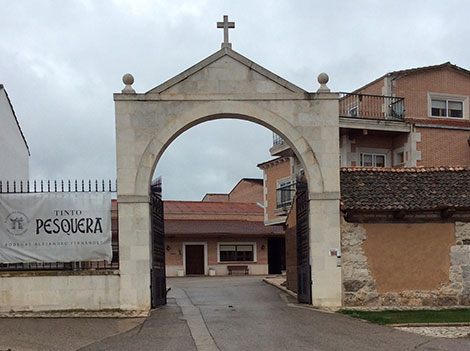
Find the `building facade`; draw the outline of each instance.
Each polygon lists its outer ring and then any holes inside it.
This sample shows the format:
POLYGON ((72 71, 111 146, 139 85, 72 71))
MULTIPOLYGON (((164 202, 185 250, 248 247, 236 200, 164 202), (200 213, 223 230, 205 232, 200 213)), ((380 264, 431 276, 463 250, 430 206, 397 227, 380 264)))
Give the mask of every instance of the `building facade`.
MULTIPOLYGON (((469 110, 470 84, 470 71, 447 62, 439 65, 416 68, 390 72, 351 93, 342 93, 339 103, 340 167, 381 167, 394 168, 411 167, 466 166, 470 165, 470 114, 469 110)), ((292 202, 296 178, 302 175, 303 167, 287 143, 275 134, 270 154, 277 158, 257 165, 264 171, 265 193, 265 224, 284 223, 292 202)))
MULTIPOLYGON (((406 307, 470 305, 470 284, 468 270, 470 266, 469 204, 466 200, 470 186, 470 126, 468 101, 470 94, 470 72, 449 63, 439 65, 392 72, 385 75, 351 93, 342 93, 339 101, 341 205, 341 250, 337 254, 337 264, 343 268, 343 306, 380 307, 406 307)), ((298 260, 296 254, 298 233, 296 213, 296 181, 302 178, 303 168, 290 147, 279 136, 274 135, 271 155, 277 158, 257 165, 264 171, 264 183, 265 225, 285 223, 287 255, 287 287, 295 292, 298 288, 298 260)))
POLYGON ((29 149, 11 102, 4 86, 0 83, 0 137, 2 148, 0 152, 0 181, 11 181, 28 180, 29 176, 29 149))
POLYGON ((201 201, 164 201, 166 251, 166 276, 203 275, 222 275, 233 274, 232 269, 246 266, 246 270, 236 271, 236 273, 251 274, 267 274, 271 272, 280 273, 285 264, 284 254, 284 230, 282 226, 264 227, 263 205, 263 179, 242 178, 228 194, 206 194, 201 201))

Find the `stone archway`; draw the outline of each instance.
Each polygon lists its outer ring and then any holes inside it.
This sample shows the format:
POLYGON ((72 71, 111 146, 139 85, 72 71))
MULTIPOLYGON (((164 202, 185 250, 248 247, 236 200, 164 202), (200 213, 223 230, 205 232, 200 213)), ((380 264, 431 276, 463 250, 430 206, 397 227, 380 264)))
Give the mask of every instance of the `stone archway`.
POLYGON ((322 306, 340 306, 342 302, 341 283, 341 268, 336 266, 336 258, 328 256, 329 248, 340 248, 338 96, 327 89, 325 76, 321 81, 322 85, 316 93, 309 93, 277 76, 227 47, 224 48, 179 75, 143 94, 137 94, 132 88, 133 78, 129 74, 122 79, 126 85, 121 94, 115 94, 118 199, 120 242, 120 303, 122 309, 146 310, 150 307, 149 186, 154 169, 163 152, 174 139, 186 130, 205 121, 223 118, 239 118, 260 124, 279 134, 288 142, 303 166, 309 187, 310 231, 313 305, 322 306))

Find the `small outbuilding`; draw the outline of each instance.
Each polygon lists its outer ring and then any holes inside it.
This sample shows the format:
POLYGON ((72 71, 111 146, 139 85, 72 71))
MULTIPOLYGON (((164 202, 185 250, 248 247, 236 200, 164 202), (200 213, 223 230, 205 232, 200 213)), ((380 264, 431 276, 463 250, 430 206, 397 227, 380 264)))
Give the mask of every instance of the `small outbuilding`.
MULTIPOLYGON (((470 167, 398 168, 379 168, 349 167, 341 169, 341 251, 337 260, 343 271, 343 306, 387 307, 406 307, 470 305, 470 167)), ((295 291, 297 287, 297 278, 295 250, 288 250, 292 253, 287 258, 287 273, 288 287, 295 291)), ((287 218, 286 245, 296 247, 295 206, 287 218)))

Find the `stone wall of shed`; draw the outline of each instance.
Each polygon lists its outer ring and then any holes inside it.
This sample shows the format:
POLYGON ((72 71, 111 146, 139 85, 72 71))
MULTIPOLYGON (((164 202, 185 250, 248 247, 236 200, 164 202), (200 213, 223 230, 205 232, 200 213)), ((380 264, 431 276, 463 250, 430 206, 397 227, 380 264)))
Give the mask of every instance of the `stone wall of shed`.
MULTIPOLYGON (((423 233, 423 228, 429 228, 430 224, 420 223, 396 224, 392 223, 374 224, 376 226, 383 225, 384 230, 391 232, 391 228, 396 230, 397 235, 383 242, 383 250, 391 250, 394 254, 388 256, 388 270, 403 265, 403 260, 414 262, 419 268, 414 267, 409 262, 407 271, 401 268, 400 273, 404 275, 402 280, 389 276, 393 282, 385 280, 387 272, 381 271, 386 269, 384 265, 377 264, 377 260, 384 252, 379 249, 371 250, 368 246, 368 230, 372 238, 372 226, 368 224, 347 222, 343 219, 341 225, 342 254, 343 266, 343 298, 345 307, 384 308, 423 308, 465 305, 470 305, 470 223, 457 222, 444 224, 440 223, 434 228, 442 228, 442 235, 435 229, 430 231, 432 239, 419 241, 419 245, 412 243, 415 236, 423 233), (417 246, 409 250, 395 250, 406 240, 417 246), (447 245, 445 250, 437 255, 432 255, 433 247, 436 247, 436 240, 441 245, 447 245), (434 282, 426 282, 420 275, 433 276, 434 282)), ((377 226, 374 230, 377 234, 377 226)))

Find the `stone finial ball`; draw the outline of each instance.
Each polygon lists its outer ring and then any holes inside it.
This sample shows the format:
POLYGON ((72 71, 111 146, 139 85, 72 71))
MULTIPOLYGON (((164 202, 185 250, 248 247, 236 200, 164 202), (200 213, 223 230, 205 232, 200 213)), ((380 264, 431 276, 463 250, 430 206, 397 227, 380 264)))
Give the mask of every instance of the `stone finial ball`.
POLYGON ((320 73, 317 78, 319 84, 327 84, 329 80, 329 76, 325 73, 320 73))
POLYGON ((128 73, 124 75, 122 79, 123 83, 127 85, 132 85, 134 82, 134 77, 130 74, 128 73))

